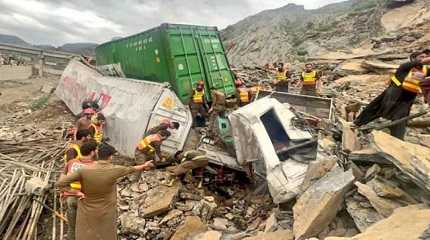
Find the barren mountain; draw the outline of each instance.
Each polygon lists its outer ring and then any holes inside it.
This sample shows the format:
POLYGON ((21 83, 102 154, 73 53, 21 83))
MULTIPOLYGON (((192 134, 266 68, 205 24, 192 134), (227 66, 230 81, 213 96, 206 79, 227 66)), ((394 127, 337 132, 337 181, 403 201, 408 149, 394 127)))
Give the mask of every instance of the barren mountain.
POLYGON ((392 0, 351 0, 344 2, 328 5, 319 9, 311 10, 306 10, 303 6, 290 4, 278 9, 264 11, 256 15, 247 18, 235 24, 228 27, 222 31, 223 40, 231 63, 238 66, 253 66, 280 61, 285 62, 304 61, 309 57, 340 50, 345 51, 370 43, 371 39, 386 35, 389 32, 394 32, 405 27, 430 19, 427 7, 429 0, 406 1, 392 0))
POLYGON ((31 45, 22 39, 16 36, 4 34, 0 34, 0 43, 10 44, 14 45, 25 46, 31 46, 31 45))

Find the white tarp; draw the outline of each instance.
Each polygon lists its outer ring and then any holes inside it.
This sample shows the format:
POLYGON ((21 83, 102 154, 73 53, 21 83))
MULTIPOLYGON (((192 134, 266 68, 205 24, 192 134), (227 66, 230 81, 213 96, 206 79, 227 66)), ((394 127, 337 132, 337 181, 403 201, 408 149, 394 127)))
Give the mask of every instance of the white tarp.
POLYGON ((105 134, 110 139, 109 143, 125 156, 134 157, 136 145, 143 135, 146 129, 158 123, 163 119, 169 119, 173 121, 179 121, 181 125, 180 129, 171 133, 173 134, 168 141, 166 141, 162 149, 171 152, 182 149, 191 127, 191 114, 188 108, 182 104, 175 94, 164 84, 150 82, 123 78, 105 77, 96 71, 73 59, 64 71, 62 76, 56 89, 56 95, 63 100, 72 112, 76 115, 81 112, 81 105, 84 100, 89 99, 99 99, 99 103, 103 113, 106 117, 107 123, 105 134))
POLYGON ((269 190, 275 203, 281 203, 290 200, 298 194, 306 172, 308 165, 291 159, 285 161, 281 161, 278 156, 273 143, 261 119, 262 116, 272 110, 281 124, 286 133, 291 136, 288 138, 292 139, 292 136, 301 136, 300 140, 313 138, 310 133, 296 129, 292 124, 292 120, 295 116, 285 105, 272 98, 263 98, 237 110, 229 115, 230 122, 232 126, 232 134, 234 138, 237 160, 240 165, 244 165, 250 162, 254 162, 254 167, 256 171, 266 175, 266 179, 268 183, 269 190))

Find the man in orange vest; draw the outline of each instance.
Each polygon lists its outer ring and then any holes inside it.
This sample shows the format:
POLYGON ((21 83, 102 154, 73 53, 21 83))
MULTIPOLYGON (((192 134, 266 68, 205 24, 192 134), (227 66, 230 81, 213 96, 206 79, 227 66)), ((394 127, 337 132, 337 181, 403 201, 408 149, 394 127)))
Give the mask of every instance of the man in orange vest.
POLYGON ((235 82, 236 87, 237 91, 236 97, 238 100, 239 106, 244 106, 250 103, 251 99, 251 93, 250 89, 245 86, 243 82, 239 79, 238 78, 235 82))
POLYGON ((302 85, 301 92, 302 95, 308 95, 315 96, 317 95, 317 91, 320 78, 320 75, 318 71, 314 70, 313 64, 309 63, 307 63, 304 70, 301 75, 301 81, 302 85))
POLYGON ((203 127, 205 124, 207 114, 206 111, 206 105, 204 83, 203 81, 199 81, 196 85, 196 87, 193 91, 189 106, 192 114, 193 120, 193 127, 203 127))
POLYGON ((91 135, 95 141, 99 144, 102 142, 104 135, 103 136, 104 131, 103 131, 105 124, 106 120, 105 116, 101 113, 97 113, 92 117, 91 122, 92 122, 89 128, 91 135))
MULTIPOLYGON (((429 81, 428 78, 430 74, 425 64, 430 64, 430 51, 426 50, 422 52, 413 53, 410 57, 410 61, 399 66, 395 73, 391 78, 390 84, 386 90, 372 101, 369 105, 368 104, 353 123, 357 127, 368 124, 374 120, 381 117, 392 121, 400 119, 409 115, 412 106, 417 95, 421 93, 421 86, 424 83, 429 81)), ((405 121, 394 126, 390 127, 391 135, 403 140, 406 132, 407 121, 405 121)))
MULTIPOLYGON (((65 198, 67 206, 67 216, 68 224, 67 235, 67 239, 71 240, 75 240, 75 231, 78 200, 84 197, 84 195, 81 191, 81 186, 80 182, 72 182, 67 190, 63 193, 63 197, 65 198)), ((63 175, 67 175, 76 172, 84 166, 92 164, 95 157, 98 144, 94 140, 90 140, 82 145, 80 149, 82 156, 69 161, 64 168, 63 175)))
POLYGON ((76 140, 72 140, 69 144, 65 152, 65 163, 73 159, 78 159, 82 156, 81 153, 80 147, 86 142, 92 138, 91 133, 89 129, 82 129, 76 132, 76 140))
POLYGON ((145 158, 146 161, 153 160, 159 161, 164 159, 161 154, 161 146, 163 142, 164 141, 170 137, 171 133, 167 130, 162 130, 155 134, 150 135, 145 137, 139 142, 137 146, 137 150, 144 154, 145 158))

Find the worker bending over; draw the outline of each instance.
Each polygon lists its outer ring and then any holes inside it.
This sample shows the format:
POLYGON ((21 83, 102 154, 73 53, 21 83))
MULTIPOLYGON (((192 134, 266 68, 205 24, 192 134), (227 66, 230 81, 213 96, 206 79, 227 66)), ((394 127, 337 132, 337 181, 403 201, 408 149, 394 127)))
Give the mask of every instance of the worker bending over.
POLYGON ((175 182, 175 181, 184 176, 188 173, 191 173, 192 170, 199 169, 199 176, 200 180, 199 187, 201 187, 203 178, 203 172, 204 168, 208 165, 208 160, 205 154, 205 152, 201 151, 194 150, 190 150, 185 152, 179 151, 174 155, 174 161, 179 164, 176 166, 166 167, 169 174, 169 179, 165 182, 167 186, 172 186, 175 182))
POLYGON ((196 85, 196 87, 193 91, 191 99, 190 104, 189 104, 193 119, 193 127, 204 127, 205 125, 207 113, 206 112, 206 98, 205 94, 204 83, 203 81, 199 81, 196 85))
POLYGON ((92 139, 90 130, 88 129, 82 129, 76 132, 76 140, 71 140, 71 141, 66 149, 64 159, 66 164, 70 160, 74 159, 78 159, 82 157, 81 150, 81 146, 86 142, 91 139, 92 139))
POLYGON ((302 95, 307 95, 316 96, 319 87, 320 81, 319 83, 320 78, 320 74, 318 71, 314 70, 314 68, 313 64, 309 63, 307 63, 304 70, 301 75, 301 81, 302 85, 301 92, 302 95))
POLYGON ((61 188, 67 187, 72 183, 79 180, 83 194, 82 199, 78 201, 77 215, 76 220, 76 228, 75 232, 77 240, 117 240, 117 222, 118 218, 117 213, 117 190, 116 183, 118 179, 126 175, 151 169, 153 165, 151 161, 144 164, 132 167, 121 166, 112 164, 112 157, 115 153, 115 149, 103 143, 98 148, 97 155, 98 157, 94 163, 83 167, 78 170, 60 178, 55 185, 61 188))
POLYGON ((172 134, 167 130, 163 130, 159 132, 145 137, 138 143, 137 150, 144 154, 145 160, 145 161, 154 160, 158 162, 163 160, 163 158, 161 154, 161 147, 162 143, 172 134))
MULTIPOLYGON (((63 193, 63 197, 65 198, 67 207, 67 221, 68 219, 67 238, 69 240, 75 240, 75 229, 77 210, 77 206, 78 200, 82 198, 84 195, 81 191, 81 185, 79 181, 70 183, 70 184, 63 193)), ((90 140, 82 145, 81 149, 82 157, 74 159, 69 161, 64 168, 63 175, 67 175, 76 172, 84 166, 92 164, 96 156, 97 144, 94 140, 90 140)))
POLYGON ((104 133, 104 128, 106 120, 106 119, 102 113, 97 113, 93 115, 91 121, 92 122, 89 128, 89 129, 94 140, 99 144, 103 141, 104 133))
POLYGON ((286 65, 282 67, 279 67, 276 74, 276 78, 273 82, 273 87, 274 91, 283 92, 287 93, 289 90, 289 82, 291 77, 291 73, 290 73, 287 65, 286 65))
POLYGON ((152 128, 147 131, 146 130, 145 136, 147 136, 158 133, 161 131, 170 130, 168 129, 175 130, 179 129, 180 125, 178 122, 171 122, 171 121, 167 119, 163 119, 160 124, 152 128))
MULTIPOLYGON (((414 53, 410 56, 410 61, 399 66, 395 73, 391 78, 388 88, 371 102, 358 116, 354 123, 357 127, 367 124, 380 117, 394 121, 408 116, 417 95, 421 93, 421 85, 429 81, 428 76, 430 74, 426 65, 424 64, 430 64, 430 50, 424 50, 426 51, 414 53)), ((390 126, 391 135, 403 140, 406 132, 407 121, 405 121, 391 127, 390 126)))
POLYGON ((240 107, 244 106, 250 103, 251 99, 251 90, 245 86, 245 84, 239 79, 238 78, 235 82, 236 87, 237 91, 236 98, 238 99, 238 103, 240 107))

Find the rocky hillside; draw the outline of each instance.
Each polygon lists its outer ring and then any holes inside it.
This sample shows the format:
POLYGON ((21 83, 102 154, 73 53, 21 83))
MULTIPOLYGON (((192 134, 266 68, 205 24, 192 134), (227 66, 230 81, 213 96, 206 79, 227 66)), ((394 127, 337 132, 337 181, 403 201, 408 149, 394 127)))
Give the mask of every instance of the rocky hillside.
POLYGON ((91 43, 68 43, 70 44, 65 44, 57 49, 61 50, 59 51, 64 51, 71 52, 79 54, 95 56, 95 49, 98 45, 99 44, 91 43))
POLYGON ((222 35, 231 63, 238 66, 253 66, 280 61, 285 62, 304 61, 309 57, 340 50, 346 50, 359 47, 367 43, 372 39, 383 35, 390 31, 395 31, 413 22, 414 24, 426 18, 428 14, 425 6, 428 5, 429 0, 404 1, 386 0, 352 0, 344 2, 333 4, 314 10, 306 10, 303 6, 290 4, 278 9, 264 11, 256 15, 247 18, 223 30, 222 35))
POLYGON ((13 35, 1 34, 0 35, 0 43, 10 44, 15 45, 27 47, 33 47, 45 50, 49 50, 69 52, 77 54, 81 54, 85 55, 94 56, 95 54, 95 48, 99 45, 95 43, 68 43, 61 46, 57 47, 50 45, 33 45, 18 37, 13 35))
POLYGON ((10 44, 22 46, 31 46, 31 45, 22 39, 16 36, 4 34, 0 34, 0 43, 10 44))

